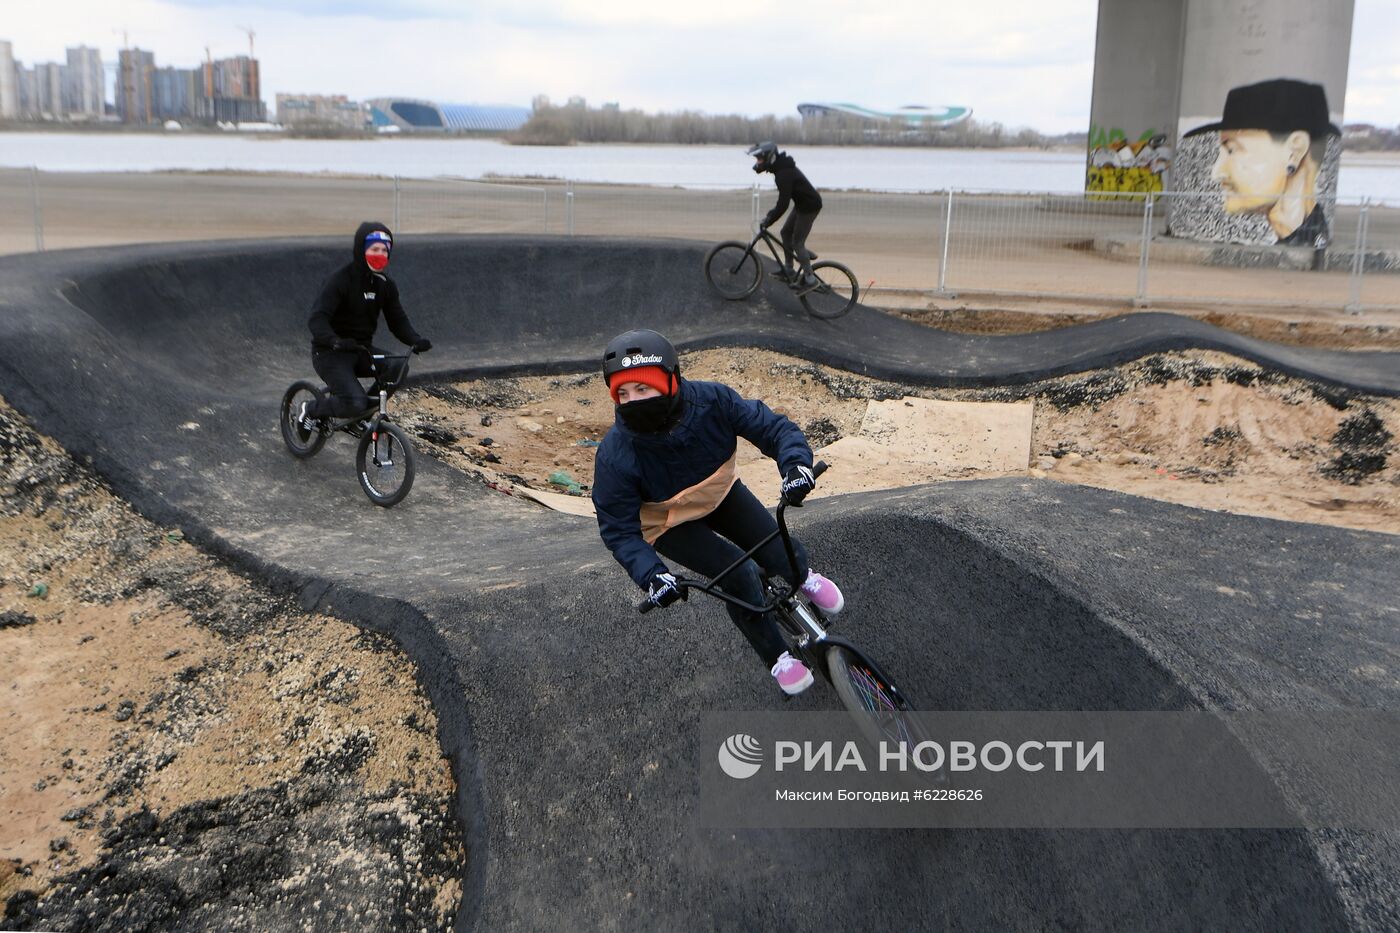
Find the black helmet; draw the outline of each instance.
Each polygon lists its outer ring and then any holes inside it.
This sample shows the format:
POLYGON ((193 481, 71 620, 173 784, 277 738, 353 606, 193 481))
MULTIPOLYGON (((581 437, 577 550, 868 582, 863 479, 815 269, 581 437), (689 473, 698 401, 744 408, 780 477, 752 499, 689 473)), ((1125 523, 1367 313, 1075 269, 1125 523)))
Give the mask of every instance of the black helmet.
POLYGON ((745 152, 756 159, 753 169, 756 173, 761 173, 769 167, 777 157, 778 149, 775 143, 771 141, 763 141, 752 146, 745 152))
POLYGON ((608 344, 604 352, 603 371, 605 385, 610 387, 612 376, 628 369, 646 366, 658 366, 673 377, 679 375, 679 361, 677 351, 667 338, 652 330, 632 330, 613 338, 608 344))

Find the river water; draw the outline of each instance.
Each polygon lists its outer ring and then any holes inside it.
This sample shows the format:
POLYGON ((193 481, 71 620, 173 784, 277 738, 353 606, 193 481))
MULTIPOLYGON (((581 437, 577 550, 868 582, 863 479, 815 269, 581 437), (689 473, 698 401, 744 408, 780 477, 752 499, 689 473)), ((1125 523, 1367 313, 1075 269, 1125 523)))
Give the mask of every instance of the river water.
MULTIPOLYGON (((192 170, 357 174, 422 178, 444 176, 478 179, 498 176, 566 179, 584 182, 686 186, 747 186, 755 180, 741 146, 618 145, 514 146, 492 139, 386 137, 364 140, 303 140, 245 134, 165 133, 4 132, 0 134, 0 167, 37 167, 42 171, 65 172, 192 170)), ((793 147, 801 167, 820 189, 859 188, 881 190, 982 190, 1079 192, 1083 190, 1084 154, 1078 151, 973 150, 867 147, 793 147)), ((1338 198, 1400 201, 1400 154, 1344 154, 1338 185, 1338 198)))

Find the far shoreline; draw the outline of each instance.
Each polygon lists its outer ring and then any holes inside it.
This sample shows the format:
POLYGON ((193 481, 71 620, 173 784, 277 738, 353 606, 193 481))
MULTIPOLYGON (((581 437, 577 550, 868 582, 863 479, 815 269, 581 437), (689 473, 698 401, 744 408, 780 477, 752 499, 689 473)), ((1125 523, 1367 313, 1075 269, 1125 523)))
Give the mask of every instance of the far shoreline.
MULTIPOLYGON (((301 135, 283 130, 227 130, 201 125, 194 125, 176 130, 166 130, 159 126, 106 128, 91 125, 53 126, 0 123, 0 134, 72 136, 132 136, 174 138, 186 136, 232 138, 263 141, 324 142, 373 142, 403 140, 439 142, 498 142, 503 145, 527 149, 618 147, 699 149, 732 149, 742 143, 703 143, 608 141, 576 141, 555 145, 512 142, 506 135, 495 133, 436 132, 371 134, 348 133, 344 135, 301 135)), ((1051 152, 1079 152, 1084 149, 1079 145, 1026 146, 1022 145, 988 146, 946 146, 889 144, 875 145, 785 142, 781 145, 800 145, 805 148, 842 150, 881 149, 974 152, 986 151, 1040 153, 1051 152)))
MULTIPOLYGON (((496 142, 502 145, 527 149, 600 148, 604 147, 700 149, 731 149, 738 143, 680 143, 676 142, 580 141, 551 145, 512 142, 506 135, 493 133, 395 133, 391 134, 301 135, 283 130, 238 131, 198 125, 170 131, 157 126, 141 127, 81 125, 36 125, 0 123, 0 134, 72 136, 212 137, 253 140, 261 142, 334 143, 360 142, 371 143, 410 140, 417 142, 496 142)), ((783 144, 823 150, 905 150, 942 152, 1067 153, 1085 152, 1088 146, 1060 144, 1043 146, 1008 145, 990 146, 876 145, 787 142, 783 144)), ((1400 162, 1400 150, 1362 150, 1344 149, 1340 157, 1347 162, 1400 162)))

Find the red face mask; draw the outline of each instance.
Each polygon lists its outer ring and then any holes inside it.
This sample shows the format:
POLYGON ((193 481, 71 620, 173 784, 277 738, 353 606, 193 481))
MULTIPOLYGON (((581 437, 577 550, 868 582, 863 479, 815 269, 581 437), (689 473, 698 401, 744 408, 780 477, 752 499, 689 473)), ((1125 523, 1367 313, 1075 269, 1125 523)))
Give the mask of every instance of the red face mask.
POLYGON ((389 263, 389 255, 386 253, 370 252, 365 252, 365 259, 366 263, 370 269, 376 272, 380 272, 384 270, 389 263))

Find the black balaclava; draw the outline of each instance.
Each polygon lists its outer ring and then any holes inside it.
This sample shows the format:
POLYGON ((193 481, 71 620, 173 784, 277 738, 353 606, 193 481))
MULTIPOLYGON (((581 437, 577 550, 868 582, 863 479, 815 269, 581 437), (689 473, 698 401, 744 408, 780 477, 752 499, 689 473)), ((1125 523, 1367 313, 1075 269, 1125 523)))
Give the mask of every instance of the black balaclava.
POLYGON ((677 376, 677 387, 675 392, 669 395, 660 395, 615 406, 617 414, 628 428, 639 433, 658 433, 668 430, 678 422, 683 411, 682 394, 677 376))
POLYGON ((361 223, 355 234, 353 248, 353 262, 363 275, 379 274, 370 269, 365 260, 366 239, 372 231, 381 231, 389 236, 392 244, 392 234, 387 226, 379 222, 368 222, 361 223))

